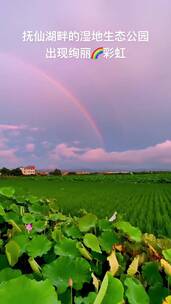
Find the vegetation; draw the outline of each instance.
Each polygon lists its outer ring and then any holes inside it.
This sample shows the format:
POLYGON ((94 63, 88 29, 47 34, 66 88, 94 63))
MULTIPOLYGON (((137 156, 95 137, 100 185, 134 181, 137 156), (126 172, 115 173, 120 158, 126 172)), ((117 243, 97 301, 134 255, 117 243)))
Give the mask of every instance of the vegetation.
POLYGON ((60 169, 56 169, 52 171, 48 174, 56 176, 61 176, 62 174, 61 170, 60 169))
POLYGON ((66 214, 79 215, 79 209, 86 209, 88 212, 96 214, 99 218, 109 217, 116 211, 120 214, 122 214, 123 220, 129 221, 132 225, 137 226, 144 232, 153 233, 158 236, 171 236, 171 184, 171 173, 160 173, 156 174, 128 174, 106 175, 82 175, 39 177, 0 177, 0 187, 13 186, 16 190, 16 195, 22 200, 22 196, 31 194, 40 197, 56 199, 58 207, 66 214))
POLYGON ((1 170, 0 168, 0 174, 3 176, 22 176, 22 173, 20 168, 10 169, 9 169, 5 167, 4 166, 1 170))
POLYGON ((79 216, 67 216, 60 212, 54 200, 44 200, 33 196, 29 196, 22 200, 16 200, 14 188, 0 188, 0 299, 2 304, 18 304, 22 303, 43 304, 145 304, 171 304, 171 241, 167 238, 157 238, 151 234, 145 234, 127 222, 113 216, 110 220, 106 218, 98 219, 96 215, 84 212, 79 216))

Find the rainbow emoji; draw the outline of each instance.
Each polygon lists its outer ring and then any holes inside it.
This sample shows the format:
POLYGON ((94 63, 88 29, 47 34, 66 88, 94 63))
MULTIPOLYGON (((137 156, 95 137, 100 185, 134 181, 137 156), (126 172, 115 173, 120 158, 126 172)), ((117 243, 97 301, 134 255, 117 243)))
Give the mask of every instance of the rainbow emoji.
POLYGON ((95 49, 92 54, 91 57, 91 59, 95 59, 94 60, 98 59, 100 55, 104 53, 104 48, 102 47, 98 47, 100 48, 95 49))

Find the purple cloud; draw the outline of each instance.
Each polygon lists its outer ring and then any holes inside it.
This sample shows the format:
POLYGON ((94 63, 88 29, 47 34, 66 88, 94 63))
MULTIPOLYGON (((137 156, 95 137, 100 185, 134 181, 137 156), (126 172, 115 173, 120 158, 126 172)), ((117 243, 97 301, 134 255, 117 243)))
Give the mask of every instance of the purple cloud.
POLYGON ((65 143, 57 145, 50 153, 50 158, 55 161, 59 161, 64 159, 68 159, 72 162, 79 163, 94 163, 95 165, 99 163, 107 164, 110 163, 112 168, 112 165, 122 166, 125 165, 129 165, 130 167, 136 164, 145 165, 150 163, 167 164, 171 164, 171 139, 166 141, 152 146, 147 147, 143 149, 129 150, 119 152, 115 151, 109 152, 102 148, 98 148, 92 149, 91 148, 83 149, 73 146, 69 146, 65 143))

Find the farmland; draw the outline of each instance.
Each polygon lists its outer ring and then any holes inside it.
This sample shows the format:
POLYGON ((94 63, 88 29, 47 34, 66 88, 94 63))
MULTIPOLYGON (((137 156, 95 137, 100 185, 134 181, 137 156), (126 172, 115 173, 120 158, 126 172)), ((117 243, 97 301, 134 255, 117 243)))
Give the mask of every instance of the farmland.
POLYGON ((15 190, 11 187, 0 188, 0 295, 1 303, 6 304, 12 303, 17 304, 119 304, 167 304, 171 303, 171 240, 167 238, 156 237, 151 234, 143 233, 138 227, 134 227, 128 222, 118 218, 112 219, 99 218, 93 213, 83 213, 78 216, 67 216, 59 211, 53 200, 40 199, 33 196, 25 196, 22 201, 16 199, 15 190))
POLYGON ((116 211, 122 216, 124 220, 129 220, 134 225, 139 227, 144 232, 153 233, 157 235, 162 235, 171 236, 171 173, 157 173, 155 174, 138 174, 132 175, 128 174, 112 175, 65 176, 63 177, 22 177, 12 178, 8 177, 0 179, 0 187, 4 187, 11 186, 15 188, 18 197, 31 194, 37 196, 56 200, 56 205, 65 213, 73 215, 78 214, 81 209, 86 209, 86 211, 95 213, 98 217, 110 217, 116 211))

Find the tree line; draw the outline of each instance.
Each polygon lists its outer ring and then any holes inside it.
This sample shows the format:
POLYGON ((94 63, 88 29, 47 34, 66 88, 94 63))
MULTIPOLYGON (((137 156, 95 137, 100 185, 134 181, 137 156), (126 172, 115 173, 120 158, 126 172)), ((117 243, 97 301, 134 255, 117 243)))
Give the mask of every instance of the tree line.
POLYGON ((5 176, 21 176, 22 174, 21 169, 19 168, 9 169, 5 167, 4 167, 0 169, 0 175, 5 176))
MULTIPOLYGON (((21 169, 19 168, 9 169, 5 167, 4 167, 0 169, 0 175, 3 176, 21 176, 23 175, 21 169)), ((60 169, 54 169, 53 171, 49 172, 49 175, 60 176, 62 175, 62 173, 60 169)), ((39 175, 39 172, 38 173, 39 175)))

